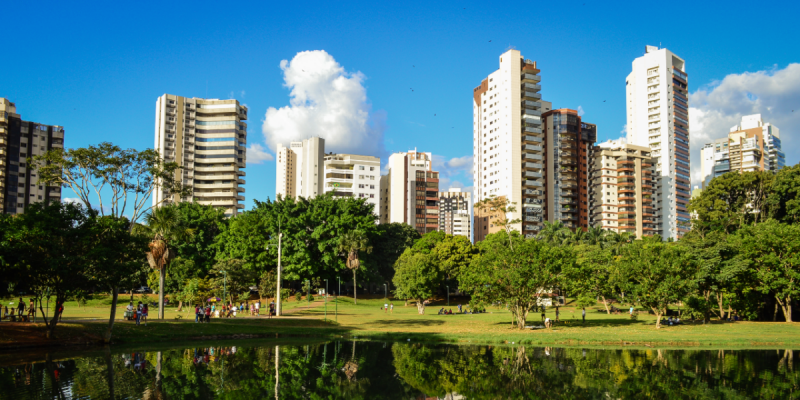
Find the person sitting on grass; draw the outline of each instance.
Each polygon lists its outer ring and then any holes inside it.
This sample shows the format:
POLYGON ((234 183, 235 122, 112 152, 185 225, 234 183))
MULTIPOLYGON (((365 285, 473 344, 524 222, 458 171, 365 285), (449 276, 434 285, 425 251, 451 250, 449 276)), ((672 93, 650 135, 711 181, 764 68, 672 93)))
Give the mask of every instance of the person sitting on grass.
POLYGON ((444 312, 444 308, 441 308, 438 312, 437 316, 438 315, 442 315, 444 312))
POLYGON ((552 328, 552 322, 550 318, 548 316, 546 319, 545 317, 544 326, 547 328, 552 328))

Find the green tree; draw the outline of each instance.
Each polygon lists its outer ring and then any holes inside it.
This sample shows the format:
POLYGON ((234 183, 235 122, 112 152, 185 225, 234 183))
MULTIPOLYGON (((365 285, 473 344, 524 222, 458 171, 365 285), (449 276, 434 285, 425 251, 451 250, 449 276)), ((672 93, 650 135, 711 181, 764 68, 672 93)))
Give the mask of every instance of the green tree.
POLYGON ((173 245, 193 235, 193 231, 184 226, 177 209, 173 204, 152 209, 145 215, 146 231, 150 234, 151 240, 148 246, 150 251, 145 254, 151 267, 159 271, 159 319, 164 319, 164 287, 166 272, 169 267, 170 263, 176 256, 176 252, 173 245))
MULTIPOLYGON (((191 273, 185 277, 204 277, 216 262, 215 258, 217 250, 215 243, 217 237, 226 227, 229 220, 225 218, 224 209, 208 205, 202 205, 195 202, 183 202, 175 205, 181 221, 180 225, 191 230, 195 233, 173 244, 177 255, 175 256, 187 261, 191 261, 191 273)), ((181 281, 177 284, 181 284, 185 281, 181 281)))
POLYGON ((55 312, 48 321, 41 303, 42 298, 55 297, 56 304, 61 304, 66 300, 70 291, 88 289, 90 282, 84 271, 91 265, 91 261, 87 256, 95 243, 92 236, 92 212, 76 204, 64 204, 56 202, 50 205, 38 204, 31 204, 24 213, 14 218, 4 232, 4 247, 13 251, 14 268, 19 271, 21 288, 29 290, 39 302, 40 315, 45 317, 46 337, 53 340, 58 320, 55 312))
POLYGON ((479 255, 479 250, 471 244, 470 240, 464 236, 447 234, 440 231, 435 231, 424 234, 420 239, 416 241, 412 247, 413 251, 433 255, 436 259, 436 263, 447 279, 456 279, 461 270, 470 264, 473 258, 479 255))
POLYGON ((800 222, 800 164, 783 168, 777 172, 771 187, 767 200, 772 218, 784 223, 796 223, 800 222))
POLYGON ((690 200, 689 211, 697 214, 693 226, 705 225, 710 229, 721 230, 730 233, 746 225, 762 221, 769 215, 765 212, 769 204, 768 199, 774 176, 771 172, 764 171, 759 172, 730 172, 714 178, 700 195, 690 200))
POLYGON ((379 224, 374 236, 370 241, 373 245, 373 251, 369 258, 371 262, 375 265, 375 271, 384 282, 392 282, 393 277, 395 272, 394 267, 395 263, 406 249, 412 246, 421 236, 418 231, 408 224, 402 223, 379 224))
POLYGON ((440 268, 436 263, 437 259, 435 255, 407 249, 396 262, 395 274, 393 282, 396 288, 395 295, 403 300, 415 300, 419 315, 424 314, 425 308, 425 302, 433 296, 441 285, 443 274, 440 268))
POLYGON ((474 299, 484 303, 495 303, 506 304, 514 315, 518 329, 523 329, 526 323, 528 312, 536 307, 539 296, 545 291, 560 285, 562 270, 570 267, 577 261, 571 248, 536 240, 525 240, 517 233, 510 237, 515 242, 513 247, 497 240, 497 234, 489 235, 486 240, 478 243, 483 255, 475 258, 459 277, 459 281, 461 288, 471 293, 474 299))
POLYGON ((735 247, 728 242, 728 234, 723 231, 709 230, 698 227, 686 234, 678 243, 689 250, 697 262, 696 274, 693 278, 697 286, 697 292, 698 298, 693 301, 692 307, 703 312, 704 321, 710 321, 710 312, 715 306, 718 310, 720 320, 724 317, 724 297, 735 289, 743 271, 742 264, 735 262, 737 252, 735 247))
POLYGON ((774 296, 780 306, 785 318, 786 322, 792 322, 792 301, 800 296, 800 226, 793 224, 783 224, 773 220, 768 221, 744 229, 733 238, 734 245, 739 251, 739 261, 749 267, 747 272, 749 280, 757 291, 774 296))
POLYGON ((263 271, 258 280, 258 285, 259 296, 263 304, 265 298, 272 298, 276 297, 277 285, 277 274, 275 270, 271 270, 267 271, 263 271))
POLYGON ((254 272, 246 268, 242 260, 233 259, 217 262, 210 272, 210 284, 215 293, 219 296, 223 297, 223 289, 229 297, 223 300, 233 302, 238 301, 242 293, 249 292, 249 287, 254 285, 257 277, 254 272))
POLYGON ((338 252, 345 254, 347 268, 353 272, 354 294, 354 304, 357 304, 357 291, 356 278, 357 272, 361 266, 359 254, 361 252, 370 253, 372 250, 367 235, 362 231, 358 230, 354 230, 344 234, 340 239, 338 250, 338 252))
POLYGON ((595 298, 600 298, 608 314, 610 314, 609 304, 610 298, 614 295, 616 287, 612 279, 613 273, 613 257, 610 250, 602 248, 598 245, 581 245, 573 247, 577 256, 576 263, 565 266, 564 271, 564 287, 576 297, 584 297, 592 299, 592 305, 595 298))
POLYGON ((92 243, 85 257, 91 262, 83 272, 91 284, 108 289, 112 297, 108 326, 103 336, 104 343, 110 343, 115 322, 119 287, 134 286, 140 274, 148 268, 141 255, 147 251, 148 237, 130 231, 131 222, 125 217, 104 216, 93 218, 90 231, 92 243))
POLYGON ((615 271, 617 275, 616 279, 626 296, 626 300, 638 303, 651 310, 656 316, 656 328, 660 329, 660 321, 669 305, 685 298, 694 288, 694 282, 693 278, 697 264, 688 250, 673 243, 665 243, 657 238, 648 238, 643 240, 638 240, 625 247, 617 259, 615 271))

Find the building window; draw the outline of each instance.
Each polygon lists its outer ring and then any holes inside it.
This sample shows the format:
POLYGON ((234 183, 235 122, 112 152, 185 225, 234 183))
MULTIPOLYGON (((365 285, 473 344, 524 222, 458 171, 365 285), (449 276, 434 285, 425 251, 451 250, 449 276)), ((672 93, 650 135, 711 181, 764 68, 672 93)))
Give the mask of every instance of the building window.
POLYGON ((365 170, 365 167, 363 166, 359 166, 359 170, 365 170))

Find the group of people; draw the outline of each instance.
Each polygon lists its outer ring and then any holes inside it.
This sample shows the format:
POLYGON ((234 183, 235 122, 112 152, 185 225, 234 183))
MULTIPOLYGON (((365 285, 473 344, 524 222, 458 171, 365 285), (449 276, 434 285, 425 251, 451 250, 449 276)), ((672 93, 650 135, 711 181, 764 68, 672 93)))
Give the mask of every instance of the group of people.
MULTIPOLYGON (((221 318, 225 318, 236 317, 237 314, 248 312, 250 316, 260 316, 261 303, 258 301, 251 304, 240 303, 238 306, 231 303, 224 305, 218 306, 215 304, 209 304, 204 307, 200 305, 195 305, 195 322, 210 322, 210 317, 221 318)), ((275 302, 269 304, 269 313, 268 315, 270 318, 275 315, 275 302)))
MULTIPOLYGON (((475 314, 484 313, 486 312, 485 308, 474 308, 465 312, 461 304, 457 304, 458 313, 461 314, 475 314)), ((443 308, 441 308, 438 313, 438 315, 452 315, 453 313, 452 309, 446 310, 443 308)))
POLYGON ((147 318, 149 314, 149 307, 146 303, 142 304, 141 300, 135 308, 132 302, 126 307, 126 312, 134 319, 137 327, 141 322, 143 318, 146 326, 147 324, 147 318))
MULTIPOLYGON (((23 321, 22 316, 25 315, 26 306, 23 299, 19 297, 19 301, 17 307, 12 307, 10 310, 7 305, 3 307, 3 312, 2 319, 9 320, 16 320, 23 321), (15 310, 16 312, 16 318, 15 315, 15 310)), ((27 314, 26 316, 28 321, 33 322, 36 315, 36 310, 34 298, 30 298, 27 310, 27 314)), ((63 301, 56 304, 55 312, 59 322, 61 321, 61 317, 64 309, 63 301)))

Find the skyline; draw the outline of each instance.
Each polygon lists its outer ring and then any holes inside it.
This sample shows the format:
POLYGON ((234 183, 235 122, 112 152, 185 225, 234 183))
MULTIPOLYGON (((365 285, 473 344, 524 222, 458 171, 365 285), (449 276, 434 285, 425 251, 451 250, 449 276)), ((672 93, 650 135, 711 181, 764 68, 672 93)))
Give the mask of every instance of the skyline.
MULTIPOLYGON (((692 184, 699 184, 701 146, 723 136, 745 115, 758 113, 781 130, 788 166, 798 162, 796 128, 800 122, 800 66, 788 19, 799 6, 787 2, 779 15, 760 9, 747 10, 748 19, 770 20, 770 32, 744 32, 730 27, 742 8, 730 3, 724 11, 713 5, 685 5, 681 25, 657 7, 629 11, 609 10, 601 4, 589 2, 569 10, 580 23, 565 25, 563 19, 514 13, 522 4, 481 11, 480 3, 440 4, 401 8, 371 3, 350 4, 346 10, 328 4, 300 7, 251 5, 246 13, 217 9, 211 22, 202 7, 186 10, 168 5, 157 15, 119 5, 102 11, 56 4, 35 11, 48 23, 48 29, 27 31, 19 20, 10 21, 9 31, 27 32, 15 39, 15 48, 30 50, 39 56, 17 59, 0 67, 0 97, 9 97, 26 120, 65 127, 67 148, 83 147, 108 140, 125 147, 152 148, 155 101, 163 94, 239 100, 250 109, 245 210, 251 208, 254 200, 275 199, 274 145, 280 140, 284 145, 324 123, 326 114, 309 108, 305 100, 315 100, 329 111, 355 110, 326 128, 338 141, 325 136, 330 151, 379 156, 384 166, 390 153, 415 149, 434 153, 435 169, 443 173, 442 189, 471 186, 471 92, 487 74, 496 69, 497 59, 510 45, 541 66, 543 98, 557 108, 577 109, 598 126, 598 143, 625 136, 625 79, 635 58, 644 54, 644 45, 661 45, 686 59, 691 82, 690 101, 692 184), (519 35, 518 26, 536 27, 537 35, 519 35), (312 79, 299 73, 314 67, 319 75, 312 79), (631 17, 654 14, 650 25, 631 17), (292 130, 292 124, 306 120, 313 123, 292 130), (125 12, 128 17, 114 21, 114 12, 125 12), (260 17, 282 15, 267 22, 260 17)), ((32 11, 23 4, 11 4, 10 14, 32 11)), ((63 198, 77 197, 64 189, 63 198)))

